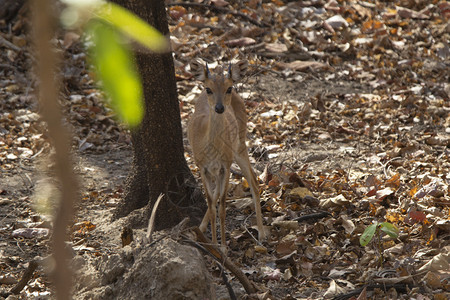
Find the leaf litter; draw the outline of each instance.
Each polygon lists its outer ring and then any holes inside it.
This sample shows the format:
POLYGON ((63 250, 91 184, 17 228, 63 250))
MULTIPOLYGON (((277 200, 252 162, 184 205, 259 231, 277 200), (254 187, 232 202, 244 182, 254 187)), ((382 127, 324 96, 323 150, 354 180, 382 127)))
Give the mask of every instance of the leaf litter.
MULTIPOLYGON (((214 1, 197 6, 178 1, 167 7, 183 125, 193 111, 193 101, 200 91, 188 67, 190 60, 199 57, 211 64, 246 58, 250 64, 248 75, 237 88, 245 100, 248 114, 249 144, 253 164, 259 176, 265 222, 271 234, 266 244, 256 244, 248 185, 237 170, 232 177, 227 216, 229 256, 264 293, 265 299, 313 299, 324 298, 347 299, 423 298, 446 299, 449 291, 450 154, 449 15, 450 7, 447 1, 418 2, 414 1, 249 1, 214 1), (361 247, 359 239, 365 228, 375 222, 388 222, 400 229, 397 240, 383 234, 379 243, 361 247), (380 264, 379 251, 384 254, 380 264)), ((36 79, 30 71, 33 61, 29 36, 26 30, 27 17, 20 13, 12 22, 12 31, 0 30, 1 63, 0 98, 0 157, 2 172, 0 195, 2 209, 1 226, 2 287, 10 287, 21 275, 27 264, 35 255, 48 255, 48 238, 45 233, 52 228, 47 216, 32 209, 34 183, 39 179, 34 172, 36 164, 49 163, 44 157, 51 151, 33 94, 36 79)), ((111 209, 121 195, 126 166, 130 159, 130 139, 126 130, 116 122, 112 110, 99 99, 103 96, 88 65, 82 41, 77 33, 67 31, 55 41, 65 57, 60 72, 63 79, 63 97, 61 102, 74 134, 73 146, 80 156, 77 170, 86 182, 71 240, 77 255, 96 257, 118 251, 119 245, 103 243, 102 237, 95 234, 100 222, 98 215, 111 209), (122 178, 112 176, 123 171, 122 178), (100 159, 104 164, 92 163, 100 159)), ((26 298, 52 295, 50 284, 43 271, 39 269, 20 295, 26 298)), ((210 262, 209 267, 218 286, 222 284, 215 263, 210 262)), ((186 141, 186 159, 198 176, 186 141)))

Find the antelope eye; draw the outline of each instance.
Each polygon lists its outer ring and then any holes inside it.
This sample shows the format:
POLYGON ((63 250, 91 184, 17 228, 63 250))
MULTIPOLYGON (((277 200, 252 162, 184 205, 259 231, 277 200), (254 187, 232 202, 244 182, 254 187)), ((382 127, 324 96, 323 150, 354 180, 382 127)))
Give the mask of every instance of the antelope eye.
POLYGON ((207 94, 212 94, 212 90, 211 89, 207 87, 206 90, 207 94))
POLYGON ((230 94, 231 93, 233 88, 231 87, 229 87, 226 92, 228 94, 230 94))

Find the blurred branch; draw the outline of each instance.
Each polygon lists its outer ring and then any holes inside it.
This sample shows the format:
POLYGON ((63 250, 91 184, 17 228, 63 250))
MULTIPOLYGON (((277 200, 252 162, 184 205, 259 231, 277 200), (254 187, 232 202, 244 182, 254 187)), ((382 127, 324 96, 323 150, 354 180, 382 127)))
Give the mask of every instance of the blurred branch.
POLYGON ((253 294, 257 292, 257 288, 233 262, 228 258, 207 238, 203 234, 198 227, 195 227, 194 230, 198 240, 204 248, 208 250, 220 263, 233 273, 243 286, 248 294, 253 294))
POLYGON ((55 150, 56 175, 61 185, 61 197, 54 218, 52 242, 54 266, 51 274, 56 290, 57 299, 70 299, 72 286, 71 281, 72 275, 68 266, 69 254, 64 243, 68 240, 67 228, 73 216, 74 204, 78 196, 78 185, 74 174, 70 152, 71 143, 67 129, 62 123, 62 115, 57 98, 60 84, 59 78, 56 74, 56 67, 58 60, 58 55, 54 50, 51 41, 55 34, 54 16, 52 12, 53 0, 44 0, 42 1, 33 1, 33 25, 37 54, 37 76, 40 80, 39 95, 38 93, 41 114, 48 127, 48 132, 55 150))

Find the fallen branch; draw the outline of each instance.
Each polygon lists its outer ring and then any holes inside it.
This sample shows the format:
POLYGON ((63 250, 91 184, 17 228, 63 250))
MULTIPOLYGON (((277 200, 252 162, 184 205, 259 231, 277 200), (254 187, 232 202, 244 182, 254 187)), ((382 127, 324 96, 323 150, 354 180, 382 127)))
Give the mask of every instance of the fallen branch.
POLYGON ((7 40, 1 35, 0 36, 0 45, 4 46, 18 52, 21 52, 21 48, 15 45, 7 40))
POLYGON ((9 292, 16 295, 20 293, 25 286, 32 277, 34 272, 38 266, 38 262, 34 260, 33 260, 31 261, 30 261, 27 268, 23 274, 21 279, 20 280, 9 292))
POLYGON ((205 236, 198 227, 194 227, 194 231, 197 237, 197 239, 205 249, 206 249, 222 264, 232 273, 233 273, 240 282, 248 294, 253 294, 257 292, 257 290, 255 286, 236 265, 229 259, 207 238, 205 236))
MULTIPOLYGON (((30 55, 29 53, 24 51, 19 47, 10 42, 1 35, 0 36, 0 46, 5 46, 3 47, 9 48, 17 52, 21 53, 32 60, 35 61, 35 60, 34 56, 30 55)), ((16 70, 18 69, 13 68, 16 70)))
POLYGON ((176 3, 169 3, 168 2, 167 7, 177 6, 188 7, 206 9, 222 13, 231 14, 233 15, 241 18, 248 21, 253 24, 259 27, 270 27, 270 25, 265 23, 261 23, 247 15, 243 13, 232 10, 222 7, 218 7, 213 5, 201 3, 179 2, 176 3))
POLYGON ((312 58, 311 54, 300 52, 280 52, 282 53, 276 52, 265 51, 261 51, 259 52, 254 52, 256 55, 269 58, 283 58, 291 60, 299 60, 306 61, 312 58))
POLYGON ((326 217, 331 216, 331 214, 325 211, 320 212, 316 213, 315 213, 302 216, 299 217, 294 219, 294 221, 298 221, 299 222, 313 220, 322 218, 326 217))
POLYGON ((334 297, 333 300, 345 300, 360 295, 364 288, 368 291, 371 291, 378 288, 382 290, 387 291, 393 288, 399 293, 406 293, 408 289, 412 288, 411 284, 402 283, 399 283, 395 284, 373 284, 367 285, 344 294, 339 295, 334 297))

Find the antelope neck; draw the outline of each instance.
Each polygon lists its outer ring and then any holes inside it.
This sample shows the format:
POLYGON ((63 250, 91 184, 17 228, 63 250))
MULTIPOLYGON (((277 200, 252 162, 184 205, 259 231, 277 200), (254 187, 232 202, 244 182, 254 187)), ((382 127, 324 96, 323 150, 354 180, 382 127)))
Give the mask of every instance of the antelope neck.
POLYGON ((227 112, 228 107, 225 107, 225 111, 221 114, 215 112, 214 107, 210 107, 208 132, 207 133, 210 139, 212 139, 217 136, 217 134, 223 131, 226 125, 225 122, 225 116, 227 112))

